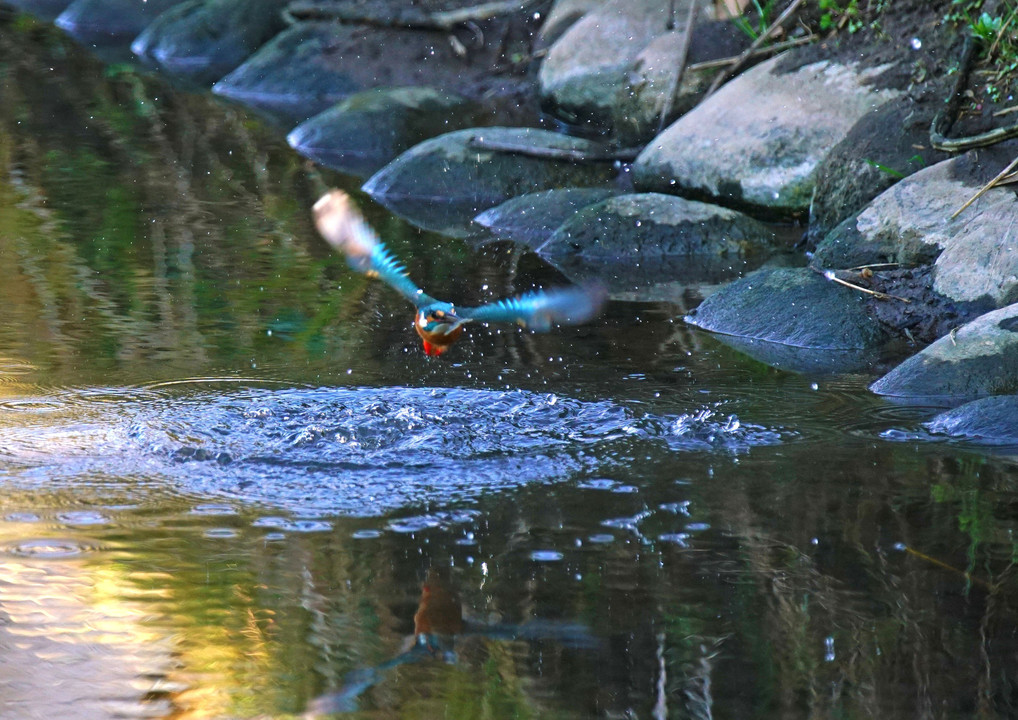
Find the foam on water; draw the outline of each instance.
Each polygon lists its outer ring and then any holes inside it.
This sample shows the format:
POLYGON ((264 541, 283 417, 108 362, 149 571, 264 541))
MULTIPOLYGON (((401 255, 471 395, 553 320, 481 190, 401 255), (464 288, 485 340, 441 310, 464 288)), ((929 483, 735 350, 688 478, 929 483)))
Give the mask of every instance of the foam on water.
POLYGON ((451 388, 268 388, 197 382, 182 386, 93 390, 23 397, 0 404, 0 454, 8 482, 89 482, 112 477, 172 484, 179 492, 279 506, 300 514, 375 515, 405 506, 471 500, 485 492, 608 470, 655 445, 661 451, 733 451, 780 441, 780 433, 740 422, 737 418, 704 407, 680 416, 653 416, 609 401, 583 401, 549 393, 451 388))

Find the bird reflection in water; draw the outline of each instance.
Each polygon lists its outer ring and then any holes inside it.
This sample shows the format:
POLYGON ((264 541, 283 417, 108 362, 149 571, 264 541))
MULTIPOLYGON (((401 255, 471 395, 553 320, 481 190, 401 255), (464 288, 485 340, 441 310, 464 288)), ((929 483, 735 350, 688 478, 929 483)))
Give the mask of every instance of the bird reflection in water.
POLYGON ((379 665, 355 670, 348 673, 341 688, 312 700, 305 715, 308 720, 331 714, 356 711, 358 698, 370 688, 384 680, 388 671, 400 665, 437 660, 452 664, 458 662, 455 648, 456 638, 470 635, 499 640, 552 640, 571 647, 594 648, 600 644, 585 625, 566 622, 535 620, 519 625, 479 623, 465 620, 460 598, 445 569, 431 568, 422 586, 418 607, 414 617, 414 634, 407 642, 400 653, 379 665))

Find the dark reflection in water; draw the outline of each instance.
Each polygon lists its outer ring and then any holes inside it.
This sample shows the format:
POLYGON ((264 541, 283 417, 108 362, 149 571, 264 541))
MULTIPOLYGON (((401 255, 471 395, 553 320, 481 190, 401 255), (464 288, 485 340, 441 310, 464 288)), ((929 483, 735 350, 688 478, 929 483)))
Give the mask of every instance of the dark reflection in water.
MULTIPOLYGON (((321 696, 347 698, 331 707, 358 717, 722 718, 1004 718, 1016 716, 1015 458, 927 440, 919 429, 936 409, 892 406, 866 392, 869 375, 791 374, 768 368, 683 325, 687 293, 666 304, 613 303, 599 322, 542 335, 478 328, 438 363, 422 358, 403 303, 386 288, 348 272, 310 228, 308 209, 319 191, 344 179, 322 175, 284 147, 281 132, 206 97, 176 93, 153 77, 92 61, 52 30, 8 17, 0 23, 0 609, 0 716, 6 717, 280 718, 298 716, 321 696), (438 572, 463 623, 447 647, 421 630, 421 589, 438 572), (423 632, 426 658, 393 664, 423 632)), ((565 279, 531 255, 497 243, 476 253, 460 241, 420 232, 364 202, 377 229, 431 292, 469 303, 565 279)))

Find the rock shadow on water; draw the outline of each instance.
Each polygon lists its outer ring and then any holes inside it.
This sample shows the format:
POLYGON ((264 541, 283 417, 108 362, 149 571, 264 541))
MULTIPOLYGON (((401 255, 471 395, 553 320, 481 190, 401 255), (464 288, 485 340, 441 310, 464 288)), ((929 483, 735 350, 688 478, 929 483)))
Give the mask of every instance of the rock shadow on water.
MULTIPOLYGON (((13 466, 37 481, 42 468, 47 481, 79 484, 99 475, 170 487, 186 494, 264 504, 307 517, 324 515, 377 516, 402 508, 470 502, 487 493, 605 472, 645 456, 653 445, 660 451, 742 452, 754 446, 782 442, 782 432, 745 423, 712 407, 677 416, 648 415, 609 401, 584 401, 547 393, 446 388, 246 388, 224 392, 203 387, 196 381, 190 391, 157 389, 108 391, 101 398, 84 395, 56 410, 34 411, 35 403, 0 410, 0 439, 13 466)), ((18 483, 19 472, 13 471, 8 481, 18 483)))

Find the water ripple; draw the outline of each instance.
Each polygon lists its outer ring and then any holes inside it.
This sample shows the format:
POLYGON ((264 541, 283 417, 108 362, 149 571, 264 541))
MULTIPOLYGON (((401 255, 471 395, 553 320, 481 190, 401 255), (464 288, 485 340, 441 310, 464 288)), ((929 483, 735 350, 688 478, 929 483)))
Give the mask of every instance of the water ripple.
MULTIPOLYGON (((711 406, 678 416, 654 416, 608 401, 583 401, 551 393, 445 388, 279 388, 197 381, 157 387, 61 393, 12 399, 0 407, 0 458, 6 459, 0 477, 38 482, 40 477, 88 482, 100 476, 172 481, 179 490, 200 497, 258 502, 310 514, 376 515, 402 507, 475 499, 479 494, 536 482, 547 482, 583 474, 596 476, 651 452, 704 451, 734 452, 783 440, 782 432, 748 424, 711 406)), ((212 503, 202 508, 231 507, 212 503)))

